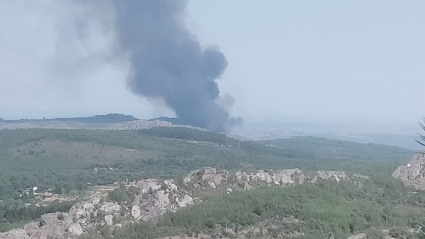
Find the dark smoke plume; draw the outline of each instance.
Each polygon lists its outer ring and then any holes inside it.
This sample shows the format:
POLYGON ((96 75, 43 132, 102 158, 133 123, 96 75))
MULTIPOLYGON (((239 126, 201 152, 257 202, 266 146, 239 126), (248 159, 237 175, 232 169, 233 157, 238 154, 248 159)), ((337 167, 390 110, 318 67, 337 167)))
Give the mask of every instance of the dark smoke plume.
POLYGON ((221 76, 227 66, 226 58, 219 50, 212 48, 203 49, 200 44, 184 25, 184 17, 186 4, 185 0, 118 0, 113 2, 116 6, 116 29, 120 46, 131 54, 130 60, 131 66, 128 85, 132 92, 146 97, 163 99, 167 105, 173 109, 180 121, 189 125, 206 128, 215 131, 224 132, 240 120, 233 118, 216 102, 220 92, 215 80, 221 76))

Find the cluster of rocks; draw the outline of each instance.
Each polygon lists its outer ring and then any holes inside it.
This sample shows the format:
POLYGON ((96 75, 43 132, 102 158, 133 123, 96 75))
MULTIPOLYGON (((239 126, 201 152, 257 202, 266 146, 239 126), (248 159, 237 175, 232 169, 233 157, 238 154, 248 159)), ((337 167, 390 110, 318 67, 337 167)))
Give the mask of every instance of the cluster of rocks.
MULTIPOLYGON (((239 189, 248 190, 255 186, 268 185, 277 185, 286 186, 294 184, 301 184, 306 182, 315 183, 320 179, 325 180, 332 180, 339 182, 342 180, 351 180, 344 171, 318 171, 313 177, 305 175, 302 170, 297 168, 293 169, 273 170, 258 170, 253 172, 249 172, 238 171, 234 173, 230 173, 224 170, 219 172, 214 168, 207 167, 199 170, 193 171, 186 176, 183 180, 184 185, 195 187, 193 188, 200 187, 206 190, 215 189, 223 186, 227 187, 227 192, 231 192, 235 189, 239 189)), ((352 178, 357 180, 360 179, 367 179, 369 177, 358 174, 354 174, 352 178)))
POLYGON ((417 153, 410 162, 405 165, 400 166, 393 172, 392 176, 399 179, 405 183, 405 184, 414 186, 415 187, 422 190, 425 190, 425 153, 417 153))
POLYGON ((71 208, 68 215, 72 216, 73 220, 86 228, 91 227, 95 225, 99 225, 103 226, 105 225, 110 226, 114 226, 114 222, 113 218, 119 216, 121 212, 122 208, 118 203, 114 202, 103 201, 100 197, 94 197, 91 202, 82 202, 78 203, 71 208))
POLYGON ((174 211, 181 207, 184 207, 193 203, 193 199, 188 192, 181 189, 175 184, 173 180, 166 180, 161 183, 157 180, 153 179, 146 179, 134 183, 130 186, 136 187, 138 191, 133 202, 124 203, 120 205, 116 202, 108 201, 107 198, 94 197, 89 200, 78 203, 72 206, 68 213, 51 213, 43 215, 39 221, 26 224, 23 229, 17 229, 4 233, 0 233, 0 239, 36 239, 59 238, 77 238, 89 230, 99 226, 111 228, 121 227, 125 224, 141 220, 148 220, 163 214, 167 211, 174 211))
POLYGON ((297 169, 286 169, 282 170, 272 171, 259 170, 253 173, 248 173, 240 171, 236 172, 236 179, 240 186, 241 184, 245 190, 250 189, 254 185, 265 183, 269 185, 273 184, 274 185, 280 185, 284 186, 296 183, 303 183, 306 178, 302 171, 296 168, 297 169))
POLYGON ((80 202, 71 207, 68 213, 63 213, 59 212, 55 213, 49 213, 41 216, 41 219, 37 222, 32 222, 25 225, 23 229, 17 229, 1 234, 0 232, 0 238, 5 239, 36 239, 59 238, 76 238, 81 235, 90 228, 92 228, 97 225, 112 227, 114 226, 119 227, 123 225, 120 223, 114 225, 114 218, 118 217, 122 209, 120 205, 115 202, 108 202, 99 197, 93 197, 90 201, 80 202))
POLYGON ((173 180, 166 180, 161 183, 155 179, 140 180, 136 184, 140 191, 140 195, 137 195, 131 206, 131 216, 136 220, 145 220, 145 221, 163 214, 167 211, 174 211, 179 208, 184 207, 193 203, 194 199, 190 195, 190 193, 180 188, 175 184, 173 180))
POLYGON ((235 190, 248 190, 255 186, 266 185, 279 185, 284 186, 309 182, 314 184, 319 179, 340 181, 349 179, 345 173, 340 171, 320 171, 313 177, 307 177, 300 169, 288 169, 272 171, 260 170, 248 173, 240 171, 232 173, 224 170, 219 172, 214 168, 208 167, 190 172, 182 181, 180 186, 172 180, 161 181, 154 179, 147 179, 134 182, 126 186, 136 188, 137 192, 132 202, 125 202, 120 204, 110 201, 106 198, 94 197, 88 200, 75 204, 67 213, 51 213, 42 216, 40 221, 27 224, 23 229, 16 229, 0 235, 0 239, 13 239, 17 238, 32 239, 57 238, 76 238, 90 229, 100 226, 112 228, 120 227, 128 223, 143 220, 149 220, 164 214, 168 211, 174 211, 200 200, 193 196, 191 188, 203 191, 212 191, 224 188, 226 193, 231 193, 235 190))
POLYGON ((228 172, 224 170, 218 174, 216 168, 207 167, 202 169, 193 171, 188 174, 183 180, 184 185, 188 186, 189 185, 193 185, 193 187, 197 187, 200 185, 208 185, 209 187, 214 189, 221 185, 223 182, 227 182, 228 172))
POLYGON ((72 217, 67 213, 50 213, 41 216, 40 222, 32 222, 25 225, 23 229, 17 229, 1 234, 0 233, 0 238, 11 239, 36 239, 59 238, 75 238, 83 234, 83 228, 79 223, 73 222, 72 217))
MULTIPOLYGON (((331 180, 336 180, 334 181, 339 182, 342 180, 347 180, 349 179, 347 175, 346 175, 344 171, 318 171, 316 176, 311 180, 312 183, 316 183, 320 177, 320 179, 331 180)), ((361 175, 357 174, 357 175, 362 176, 364 175, 361 175)))

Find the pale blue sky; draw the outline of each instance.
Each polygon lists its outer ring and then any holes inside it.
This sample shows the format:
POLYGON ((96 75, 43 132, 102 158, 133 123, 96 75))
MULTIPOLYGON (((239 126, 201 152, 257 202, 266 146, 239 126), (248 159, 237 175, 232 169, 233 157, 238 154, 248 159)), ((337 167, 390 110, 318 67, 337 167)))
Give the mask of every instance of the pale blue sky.
MULTIPOLYGON (((188 5, 188 16, 187 25, 205 46, 217 45, 227 57, 229 65, 220 83, 221 92, 235 96, 236 102, 231 111, 233 115, 242 116, 246 122, 268 121, 273 123, 286 122, 321 122, 337 124, 351 124, 373 125, 379 123, 397 126, 414 126, 425 113, 424 95, 425 91, 425 1, 347 1, 215 0, 191 0, 188 5)), ((148 118, 173 114, 160 103, 149 101, 133 95, 126 89, 125 82, 128 66, 125 56, 115 56, 112 47, 113 32, 103 25, 113 13, 103 14, 101 19, 96 18, 96 10, 82 8, 63 1, 1 1, 0 6, 0 100, 0 117, 6 118, 63 117, 117 112, 148 118), (79 38, 79 32, 73 28, 73 20, 88 21, 92 31, 83 43, 79 38)))
POLYGON ((211 1, 202 0, 191 2, 189 10, 194 27, 200 38, 212 44, 216 42, 228 57, 229 66, 221 85, 224 91, 228 91, 236 97, 235 112, 256 120, 269 119, 275 121, 293 121, 297 119, 308 122, 317 120, 335 123, 358 123, 365 124, 385 121, 389 124, 415 124, 425 112, 425 1, 287 1, 273 0, 260 2, 251 0, 237 1, 211 1))

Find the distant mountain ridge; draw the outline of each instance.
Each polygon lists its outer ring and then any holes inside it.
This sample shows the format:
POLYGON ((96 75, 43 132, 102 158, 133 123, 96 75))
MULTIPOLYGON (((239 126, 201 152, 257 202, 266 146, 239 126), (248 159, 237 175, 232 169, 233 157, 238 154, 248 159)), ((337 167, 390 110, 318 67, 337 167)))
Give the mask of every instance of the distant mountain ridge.
POLYGON ((31 119, 9 120, 5 120, 1 118, 0 117, 0 122, 9 123, 15 123, 36 122, 42 122, 49 121, 66 122, 87 123, 118 123, 131 121, 140 120, 130 115, 125 115, 121 114, 114 113, 110 114, 102 115, 98 115, 87 117, 80 117, 64 118, 42 119, 31 119))

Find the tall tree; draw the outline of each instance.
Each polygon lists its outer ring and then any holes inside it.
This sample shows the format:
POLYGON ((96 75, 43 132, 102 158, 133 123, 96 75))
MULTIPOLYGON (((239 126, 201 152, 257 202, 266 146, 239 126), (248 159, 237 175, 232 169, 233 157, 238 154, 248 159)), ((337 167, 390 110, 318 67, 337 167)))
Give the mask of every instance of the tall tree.
MULTIPOLYGON (((423 146, 425 146, 425 135, 419 134, 418 132, 418 134, 423 142, 422 142, 418 140, 415 141, 417 142, 423 146)), ((424 122, 419 122, 419 124, 424 131, 425 131, 425 117, 422 117, 422 121, 424 122)), ((425 153, 425 150, 424 151, 425 153)))

